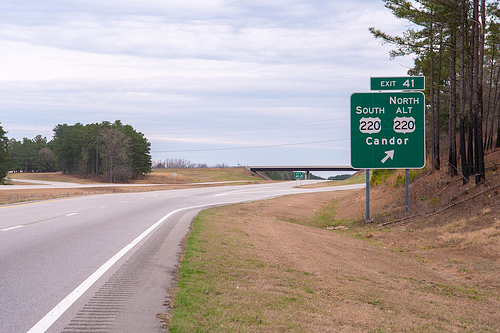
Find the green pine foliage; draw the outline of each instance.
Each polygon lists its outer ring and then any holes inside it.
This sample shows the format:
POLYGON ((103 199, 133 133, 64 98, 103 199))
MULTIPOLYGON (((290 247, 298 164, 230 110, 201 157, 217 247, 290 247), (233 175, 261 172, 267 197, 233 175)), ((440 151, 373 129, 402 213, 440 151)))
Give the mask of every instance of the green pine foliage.
POLYGON ((4 183, 3 182, 9 171, 11 167, 11 160, 10 156, 8 152, 8 140, 6 136, 6 133, 0 125, 0 183, 4 183))
POLYGON ((427 143, 430 168, 437 170, 441 168, 441 151, 447 152, 447 163, 448 173, 452 176, 460 175, 465 185, 473 176, 477 185, 485 180, 484 153, 500 147, 500 127, 498 101, 500 82, 499 68, 500 55, 498 44, 500 40, 500 0, 382 0, 386 8, 397 18, 408 21, 407 28, 398 35, 389 34, 374 27, 368 28, 372 35, 383 43, 392 45, 391 58, 408 55, 414 57, 414 66, 408 70, 408 75, 421 75, 426 77, 426 101, 428 105, 427 121, 428 125, 427 143), (447 143, 447 149, 441 148, 441 143, 447 143))
POLYGON ((108 182, 125 182, 134 179, 151 172, 152 162, 150 151, 151 145, 143 133, 137 131, 130 125, 124 125, 118 120, 113 123, 107 122, 96 123, 84 125, 79 122, 73 125, 63 124, 55 125, 53 139, 49 141, 39 135, 32 139, 24 138, 21 142, 14 139, 6 140, 7 151, 12 160, 12 170, 18 172, 47 172, 62 171, 63 173, 78 174, 84 177, 101 178, 108 182))

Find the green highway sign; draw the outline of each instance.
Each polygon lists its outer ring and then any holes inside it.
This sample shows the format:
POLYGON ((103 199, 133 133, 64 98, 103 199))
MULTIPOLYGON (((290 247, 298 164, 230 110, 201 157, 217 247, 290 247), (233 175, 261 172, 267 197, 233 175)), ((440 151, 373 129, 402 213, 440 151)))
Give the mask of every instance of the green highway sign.
POLYGON ((421 92, 374 92, 370 93, 355 93, 351 95, 351 164, 353 168, 362 169, 416 169, 425 167, 425 95, 421 92))
POLYGON ((410 77, 371 77, 371 90, 425 90, 425 76, 412 76, 410 77))
POLYGON ((297 179, 303 179, 304 177, 304 172, 294 172, 294 178, 297 179))

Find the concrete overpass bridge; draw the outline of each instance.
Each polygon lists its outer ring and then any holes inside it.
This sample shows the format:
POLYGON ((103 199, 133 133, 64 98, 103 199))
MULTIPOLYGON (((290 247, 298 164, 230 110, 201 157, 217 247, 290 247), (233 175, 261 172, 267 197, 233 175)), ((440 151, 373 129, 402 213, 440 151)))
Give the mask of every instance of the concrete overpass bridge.
POLYGON ((248 169, 253 172, 264 171, 292 171, 292 172, 296 171, 305 173, 305 179, 309 179, 309 176, 312 171, 359 171, 359 169, 355 169, 350 166, 252 166, 248 169))

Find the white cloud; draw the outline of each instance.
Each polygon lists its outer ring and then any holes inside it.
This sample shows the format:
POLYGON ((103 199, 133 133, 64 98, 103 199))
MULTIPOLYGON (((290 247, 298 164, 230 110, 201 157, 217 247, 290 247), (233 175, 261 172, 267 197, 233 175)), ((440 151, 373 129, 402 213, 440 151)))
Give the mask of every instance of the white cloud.
POLYGON ((349 139, 348 120, 349 97, 352 92, 369 89, 369 76, 402 76, 407 70, 397 62, 389 62, 388 47, 383 47, 367 31, 371 25, 392 33, 402 29, 402 22, 393 18, 380 1, 275 0, 236 1, 225 0, 168 1, 96 0, 76 1, 42 0, 33 5, 32 1, 5 0, 0 6, 0 108, 2 112, 2 126, 11 126, 10 135, 31 136, 34 129, 50 129, 58 123, 95 122, 120 119, 154 138, 153 150, 165 151, 162 141, 181 148, 212 147, 219 145, 245 146, 252 142, 259 145, 333 140, 329 144, 311 145, 310 149, 334 149, 347 146, 334 140, 349 139))

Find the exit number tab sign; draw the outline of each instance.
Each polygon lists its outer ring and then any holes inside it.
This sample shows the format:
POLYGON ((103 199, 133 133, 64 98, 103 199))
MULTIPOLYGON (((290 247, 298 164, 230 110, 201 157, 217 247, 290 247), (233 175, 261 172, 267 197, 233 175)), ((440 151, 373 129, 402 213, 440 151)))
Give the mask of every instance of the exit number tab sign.
POLYGON ((377 91, 386 90, 425 90, 425 76, 412 76, 410 77, 371 77, 371 90, 379 90, 377 91))

